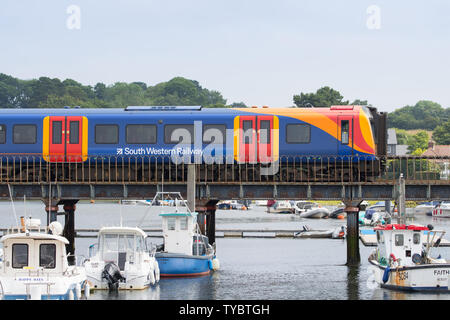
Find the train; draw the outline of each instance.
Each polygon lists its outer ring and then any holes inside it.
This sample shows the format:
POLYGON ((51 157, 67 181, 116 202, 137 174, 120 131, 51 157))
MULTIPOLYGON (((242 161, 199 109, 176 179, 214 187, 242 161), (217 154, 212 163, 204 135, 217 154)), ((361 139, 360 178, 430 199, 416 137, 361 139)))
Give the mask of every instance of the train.
MULTIPOLYGON (((239 108, 204 108, 200 106, 129 106, 125 108, 103 109, 87 109, 76 107, 67 107, 56 109, 0 109, 0 162, 12 162, 25 158, 29 161, 53 163, 81 163, 104 157, 119 157, 124 160, 140 157, 146 161, 162 156, 171 161, 195 161, 199 163, 265 164, 304 161, 310 157, 341 163, 343 170, 349 170, 350 163, 364 162, 371 170, 364 172, 369 176, 376 176, 383 167, 387 141, 386 114, 371 106, 340 105, 327 108, 275 108, 261 107, 239 108)), ((323 174, 327 173, 326 167, 317 169, 323 174)))

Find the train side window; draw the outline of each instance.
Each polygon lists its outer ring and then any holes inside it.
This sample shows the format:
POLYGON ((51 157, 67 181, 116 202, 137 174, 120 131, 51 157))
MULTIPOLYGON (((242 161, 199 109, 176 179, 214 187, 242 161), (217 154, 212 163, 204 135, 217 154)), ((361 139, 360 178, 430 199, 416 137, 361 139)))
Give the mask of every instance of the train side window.
POLYGON ((226 126, 221 124, 205 124, 203 127, 203 143, 207 144, 211 143, 216 144, 225 144, 226 142, 226 126), (219 137, 221 133, 222 137, 219 137))
POLYGON ((4 125, 0 125, 0 144, 5 144, 6 142, 6 126, 4 125))
POLYGON ((167 144, 176 144, 180 143, 189 144, 194 144, 194 125, 190 124, 167 124, 164 128, 164 142, 167 144))
POLYGON ((40 244, 39 251, 39 265, 40 267, 49 268, 55 268, 56 256, 56 245, 54 244, 40 244))
POLYGON ((129 144, 155 144, 157 141, 157 129, 156 125, 138 124, 126 125, 126 142, 129 144))
POLYGON ((13 130, 13 143, 16 144, 34 144, 36 143, 37 133, 37 129, 36 125, 25 124, 23 125, 14 125, 13 130))
POLYGON ((253 142, 253 121, 249 120, 243 120, 242 127, 243 125, 243 132, 244 144, 252 144, 253 142))
POLYGON ((96 125, 95 128, 95 143, 98 144, 117 144, 119 140, 119 129, 118 125, 105 125, 101 124, 103 125, 96 125))
POLYGON ((62 142, 62 121, 53 121, 52 126, 52 144, 61 144, 62 142))
POLYGON ((15 268, 19 268, 21 269, 28 266, 28 245, 26 244, 19 244, 17 243, 12 245, 12 267, 15 268))
POLYGON ((349 120, 342 120, 341 123, 341 140, 342 144, 349 144, 349 120))
POLYGON ((70 130, 69 137, 69 143, 72 144, 79 144, 79 121, 70 121, 70 125, 69 126, 70 130))
POLYGON ((311 129, 311 128, 309 124, 287 124, 286 127, 286 143, 305 144, 306 144, 310 143, 311 133, 310 135, 311 129))

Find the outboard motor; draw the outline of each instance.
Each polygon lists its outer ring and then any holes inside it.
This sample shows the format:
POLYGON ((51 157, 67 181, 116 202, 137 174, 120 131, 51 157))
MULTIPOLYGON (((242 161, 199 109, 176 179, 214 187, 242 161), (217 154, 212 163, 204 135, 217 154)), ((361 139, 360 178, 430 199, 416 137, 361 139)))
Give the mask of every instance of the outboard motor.
POLYGON ((120 280, 121 281, 125 281, 126 279, 121 275, 119 267, 113 262, 111 262, 106 264, 102 272, 102 278, 106 280, 110 291, 114 291, 118 290, 120 280))

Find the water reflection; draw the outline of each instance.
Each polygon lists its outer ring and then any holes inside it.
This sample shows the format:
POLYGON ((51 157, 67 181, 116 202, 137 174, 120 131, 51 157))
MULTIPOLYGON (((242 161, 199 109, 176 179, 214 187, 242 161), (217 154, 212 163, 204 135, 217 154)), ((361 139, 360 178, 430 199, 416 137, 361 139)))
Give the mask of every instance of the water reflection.
POLYGON ((359 284, 360 280, 359 277, 360 271, 360 267, 358 266, 348 266, 347 275, 347 294, 348 300, 358 300, 360 299, 359 290, 359 284))

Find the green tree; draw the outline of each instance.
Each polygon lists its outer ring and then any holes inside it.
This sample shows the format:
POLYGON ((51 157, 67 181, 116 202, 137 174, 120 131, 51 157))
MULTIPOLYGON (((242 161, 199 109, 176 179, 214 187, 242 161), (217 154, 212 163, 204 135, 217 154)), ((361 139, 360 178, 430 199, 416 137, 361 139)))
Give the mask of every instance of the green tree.
POLYGON ((343 97, 338 91, 331 88, 327 86, 317 89, 316 93, 300 93, 300 95, 294 95, 293 99, 294 103, 297 107, 308 107, 309 104, 315 107, 329 107, 333 105, 345 105, 349 104, 349 101, 343 101, 343 97))
POLYGON ((436 128, 433 133, 432 137, 435 142, 440 145, 450 145, 450 121, 448 121, 437 127, 436 128))
POLYGON ((425 131, 420 131, 414 135, 412 135, 409 141, 409 143, 408 150, 410 154, 415 152, 419 149, 426 150, 428 147, 429 136, 428 135, 425 131))
POLYGON ((418 129, 433 130, 436 126, 440 125, 447 116, 448 112, 439 104, 433 101, 421 100, 413 106, 406 106, 388 114, 388 127, 393 127, 403 129, 418 129))

